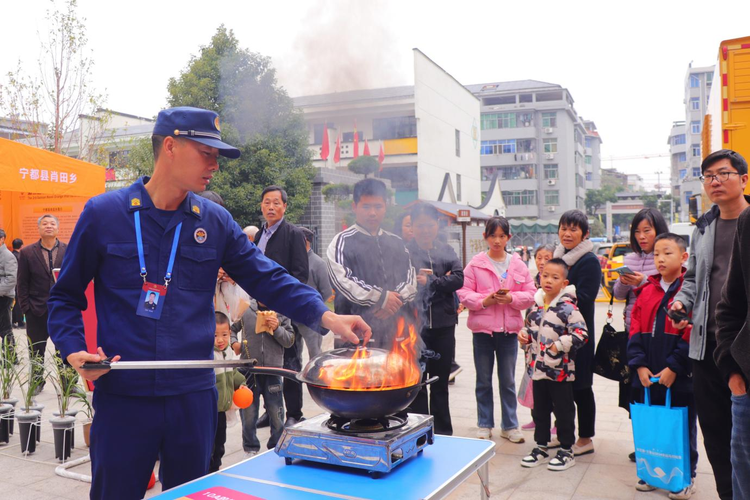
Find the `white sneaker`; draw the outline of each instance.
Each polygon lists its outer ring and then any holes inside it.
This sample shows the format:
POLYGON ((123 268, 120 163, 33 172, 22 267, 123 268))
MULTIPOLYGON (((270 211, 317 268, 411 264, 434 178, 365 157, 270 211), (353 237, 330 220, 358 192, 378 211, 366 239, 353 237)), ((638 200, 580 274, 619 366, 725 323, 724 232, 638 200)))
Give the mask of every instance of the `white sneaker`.
POLYGON ((528 456, 524 457, 521 462, 521 466, 527 468, 533 468, 548 462, 549 460, 549 455, 546 450, 542 449, 538 447, 535 447, 528 456))
POLYGON ((635 487, 637 491, 648 492, 653 491, 657 489, 657 488, 647 483, 643 480, 639 479, 635 487))
POLYGON ((692 480, 690 485, 681 490, 677 492, 670 492, 668 497, 673 500, 685 500, 690 499, 692 495, 696 490, 694 480, 692 480))
POLYGON ((491 435, 491 428, 479 428, 476 435, 478 439, 490 439, 491 435))
POLYGON ((575 461, 572 450, 559 449, 555 457, 550 460, 547 467, 548 470, 557 471, 563 471, 575 466, 575 461))
POLYGON ((500 436, 508 440, 513 443, 524 443, 525 439, 522 432, 517 428, 513 429, 509 429, 508 431, 501 429, 500 436))

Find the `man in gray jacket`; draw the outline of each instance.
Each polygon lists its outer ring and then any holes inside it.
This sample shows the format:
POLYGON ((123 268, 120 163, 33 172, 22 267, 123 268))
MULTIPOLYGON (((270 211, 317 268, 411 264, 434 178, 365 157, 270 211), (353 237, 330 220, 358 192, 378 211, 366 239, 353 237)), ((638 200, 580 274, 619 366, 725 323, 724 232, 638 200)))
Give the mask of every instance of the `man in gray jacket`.
MULTIPOLYGON (((258 314, 258 307, 256 299, 251 299, 250 304, 240 320, 231 327, 230 345, 238 344, 234 351, 243 359, 256 359, 260 366, 281 368, 283 366, 285 349, 291 347, 295 340, 295 333, 290 319, 280 314, 265 320, 269 330, 256 334, 256 325, 258 314), (241 330, 242 338, 237 335, 241 330)), ((264 375, 255 375, 244 372, 248 386, 254 393, 254 401, 250 407, 240 410, 242 425, 242 440, 246 459, 260 451, 260 443, 257 437, 257 427, 260 397, 263 396, 265 409, 270 421, 271 435, 267 444, 268 449, 274 448, 281 436, 284 425, 284 407, 282 393, 282 381, 280 376, 264 375)))
MULTIPOLYGON (((748 180, 748 167, 744 157, 730 150, 719 150, 706 157, 701 166, 704 189, 709 198, 715 205, 697 221, 690 243, 690 258, 682 287, 671 306, 671 310, 691 312, 694 325, 690 337, 690 348, 689 355, 692 360, 694 397, 707 455, 713 470, 720 499, 732 499, 732 467, 730 457, 732 418, 731 391, 714 361, 714 352, 717 346, 716 333, 717 329, 715 311, 721 297, 722 288, 727 278, 733 242, 740 213, 750 205, 750 199, 742 195, 748 180)), ((687 320, 674 325, 680 328, 687 326, 687 320)))
POLYGON ((6 234, 4 230, 0 228, 0 341, 5 342, 14 343, 11 314, 12 309, 15 298, 15 292, 18 266, 17 259, 5 244, 6 234))
MULTIPOLYGON (((310 229, 302 227, 305 238, 309 267, 309 275, 307 284, 318 291, 323 301, 327 302, 333 294, 328 273, 328 267, 324 260, 311 250, 315 235, 310 229)), ((321 328, 321 333, 317 332, 302 324, 297 323, 296 325, 307 346, 308 352, 311 359, 321 352, 321 348, 323 336, 328 331, 321 328)))

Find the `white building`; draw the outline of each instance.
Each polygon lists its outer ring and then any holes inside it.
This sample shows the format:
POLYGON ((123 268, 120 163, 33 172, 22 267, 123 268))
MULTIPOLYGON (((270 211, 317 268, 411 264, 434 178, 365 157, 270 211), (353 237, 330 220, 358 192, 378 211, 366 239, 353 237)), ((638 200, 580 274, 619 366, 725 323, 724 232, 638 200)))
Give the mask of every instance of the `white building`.
POLYGON ((627 185, 628 191, 635 192, 640 192, 644 190, 643 179, 640 175, 634 174, 627 174, 627 185))
POLYGON ((680 221, 688 221, 689 200, 691 196, 701 194, 703 186, 699 179, 701 174, 700 167, 702 160, 702 153, 701 149, 703 121, 713 81, 714 66, 700 67, 689 66, 685 76, 683 102, 685 106, 685 120, 673 122, 669 138, 671 162, 671 192, 679 201, 680 208, 679 213, 680 221))
POLYGON ((471 92, 418 49, 414 49, 414 86, 409 86, 351 91, 293 98, 295 107, 300 110, 309 129, 309 138, 314 166, 320 169, 314 185, 310 208, 303 222, 321 235, 319 245, 324 248, 338 229, 337 221, 328 222, 335 209, 332 204, 325 201, 320 193, 323 186, 329 183, 356 181, 345 168, 354 158, 354 140, 355 126, 359 145, 359 155, 363 155, 366 142, 372 156, 377 157, 382 147, 384 155, 382 169, 376 176, 389 180, 398 204, 405 205, 416 200, 434 201, 471 206, 489 215, 504 214, 505 209, 498 183, 489 195, 483 197, 481 182, 479 133, 480 119, 480 102, 471 92), (329 153, 327 160, 322 159, 324 127, 327 128, 329 153), (340 161, 334 162, 337 141, 341 138, 340 161))

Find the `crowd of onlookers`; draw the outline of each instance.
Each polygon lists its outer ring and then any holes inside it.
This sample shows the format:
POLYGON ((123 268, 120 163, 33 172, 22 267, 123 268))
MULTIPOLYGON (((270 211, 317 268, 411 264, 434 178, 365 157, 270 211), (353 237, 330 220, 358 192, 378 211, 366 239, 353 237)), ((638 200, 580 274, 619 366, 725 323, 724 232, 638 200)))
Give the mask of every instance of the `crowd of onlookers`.
MULTIPOLYGON (((315 233, 286 221, 287 194, 279 185, 264 189, 260 204, 265 224, 243 230, 263 253, 301 281, 316 289, 325 302, 333 296, 336 313, 361 315, 372 328, 372 347, 390 348, 400 321, 417 326, 423 343, 425 377, 438 376, 438 382, 422 390, 408 411, 434 415, 435 433, 452 435, 448 384, 460 369, 455 362, 455 330, 460 312, 466 308, 476 370, 477 438, 491 439, 495 426, 493 377, 497 374, 501 412, 499 436, 517 444, 525 441, 523 430, 534 430, 534 446, 520 464, 526 468, 544 464, 557 472, 575 466, 575 457, 595 452, 596 405, 593 388, 595 349, 595 304, 602 280, 602 268, 591 243, 588 217, 578 209, 562 213, 558 227, 559 243, 513 252, 511 226, 503 216, 486 220, 483 236, 488 247, 463 266, 441 230, 443 216, 432 204, 417 203, 397 220, 392 232, 383 228, 388 197, 385 185, 377 179, 363 179, 354 186, 352 207, 356 222, 335 236, 322 260, 313 250, 315 233), (532 422, 520 425, 517 415, 517 403, 532 407, 532 422), (515 370, 519 351, 525 359, 524 381, 516 381, 515 370)), ((620 381, 620 406, 629 411, 630 403, 643 401, 647 387, 653 403, 663 402, 670 388, 672 405, 688 407, 692 477, 698 459, 696 437, 699 422, 720 498, 750 498, 750 404, 746 391, 750 365, 750 332, 746 329, 750 276, 742 255, 750 243, 748 200, 743 194, 748 179, 746 162, 738 153, 724 150, 709 155, 701 165, 704 188, 714 206, 697 221, 688 247, 682 237, 670 233, 664 217, 654 209, 643 209, 631 220, 629 253, 614 285, 614 298, 625 301, 624 325, 630 339, 621 361, 630 367, 630 380, 620 381)), ((315 331, 274 312, 245 293, 225 272, 219 271, 214 302, 216 317, 215 355, 218 360, 236 356, 257 359, 261 365, 300 370, 304 343, 311 359, 320 353, 323 330, 315 331)), ((13 343, 12 327, 26 328, 32 354, 44 356, 47 337, 47 300, 67 247, 57 239, 58 219, 46 214, 38 220, 40 240, 25 247, 19 239, 12 242, 13 253, 5 245, 6 233, 0 229, 0 338, 13 343)), ((240 412, 243 449, 250 456, 261 450, 256 428, 270 426, 269 449, 276 445, 284 427, 303 421, 301 385, 273 376, 217 369, 220 414, 211 470, 220 469, 233 393, 241 384, 252 387, 256 400, 240 412)), ((694 484, 669 494, 672 499, 691 498, 694 484)), ((655 488, 640 479, 635 488, 646 492, 655 488)), ((202 196, 223 205, 219 196, 208 191, 202 196)))

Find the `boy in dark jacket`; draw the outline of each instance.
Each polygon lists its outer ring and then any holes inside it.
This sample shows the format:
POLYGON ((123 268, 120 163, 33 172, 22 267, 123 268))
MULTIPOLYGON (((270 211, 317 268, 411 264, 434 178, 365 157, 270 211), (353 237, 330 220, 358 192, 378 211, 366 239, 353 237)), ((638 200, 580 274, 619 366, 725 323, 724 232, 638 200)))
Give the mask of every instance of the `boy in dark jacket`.
MULTIPOLYGON (((681 330, 674 327, 667 314, 672 301, 682 285, 685 270, 683 266, 688 257, 685 240, 681 236, 671 233, 663 233, 656 238, 654 246, 654 259, 659 274, 649 277, 647 283, 634 291, 637 297, 631 316, 630 335, 628 346, 628 365, 637 376, 631 377, 634 390, 634 400, 643 401, 644 387, 650 387, 652 404, 664 405, 667 388, 672 388, 672 407, 688 407, 688 419, 690 447, 691 477, 695 478, 698 456, 695 406, 692 393, 691 366, 689 355, 690 326, 681 330), (650 382, 652 377, 660 378, 658 384, 650 382)), ((679 492, 671 492, 668 497, 674 500, 689 499, 695 490, 694 483, 679 492)), ((635 489, 642 491, 652 491, 656 488, 639 479, 635 489)))
MULTIPOLYGON (((218 394, 218 422, 213 450, 211 457, 209 472, 215 472, 219 470, 221 465, 221 460, 225 452, 226 432, 227 425, 226 412, 231 409, 234 393, 240 386, 245 384, 245 377, 235 369, 227 368, 215 368, 218 394)), ((230 338, 230 322, 228 316, 221 312, 215 312, 216 324, 214 354, 215 359, 222 360, 231 359, 230 338)))
MULTIPOLYGON (((231 344, 239 343, 237 349, 241 359, 256 359, 261 366, 282 368, 285 349, 291 347, 295 341, 295 334, 291 321, 281 314, 258 314, 257 300, 251 299, 250 304, 240 320, 233 325, 231 344), (237 335, 241 330, 243 338, 240 340, 237 335), (264 320, 259 322, 259 316, 264 320)), ((284 412, 281 377, 269 375, 257 375, 247 374, 247 381, 255 396, 251 406, 241 410, 243 448, 247 457, 254 455, 260 450, 260 443, 257 437, 257 426, 260 397, 263 397, 265 407, 270 421, 271 435, 267 444, 268 449, 274 448, 282 433, 284 423, 283 418, 284 412)))

